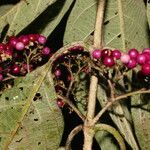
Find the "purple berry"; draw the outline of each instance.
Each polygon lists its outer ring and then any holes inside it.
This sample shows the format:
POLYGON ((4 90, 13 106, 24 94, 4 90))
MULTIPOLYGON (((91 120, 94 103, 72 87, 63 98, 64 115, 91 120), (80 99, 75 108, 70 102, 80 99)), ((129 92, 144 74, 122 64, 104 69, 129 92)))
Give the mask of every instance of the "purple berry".
POLYGON ((136 59, 139 54, 139 52, 135 49, 130 49, 128 53, 128 55, 129 55, 131 59, 136 59))
POLYGON ((0 52, 3 52, 5 48, 5 45, 2 43, 0 43, 0 52))
POLYGON ((101 55, 103 59, 108 56, 112 56, 112 50, 108 49, 104 49, 103 51, 102 49, 101 55))
POLYGON ((130 59, 127 65, 127 68, 132 69, 135 67, 136 67, 137 63, 135 59, 130 59))
POLYGON ((65 104, 63 100, 59 99, 57 99, 57 103, 58 107, 62 108, 65 104))
POLYGON ((143 54, 139 54, 137 57, 137 61, 140 65, 145 64, 146 60, 146 56, 143 54))
POLYGON ((15 47, 16 49, 16 50, 20 51, 24 49, 25 47, 25 46, 22 42, 18 42, 15 47))
POLYGON ((50 48, 46 47, 45 46, 42 50, 42 54, 45 55, 49 55, 50 53, 50 48))
POLYGON ((116 60, 120 59, 121 55, 121 52, 118 50, 113 50, 112 52, 112 56, 116 59, 118 59, 116 60))
POLYGON ((15 37, 10 37, 9 44, 10 46, 15 47, 18 42, 18 39, 15 37))
POLYGON ((60 69, 56 69, 54 73, 54 74, 58 79, 61 75, 61 70, 60 69))
POLYGON ((38 39, 39 44, 45 44, 47 40, 46 37, 45 37, 41 35, 40 36, 38 39))
POLYGON ((29 44, 29 37, 25 35, 23 35, 18 38, 20 42, 22 42, 25 46, 29 44))
POLYGON ((130 58, 131 57, 127 54, 122 54, 121 58, 120 59, 122 63, 127 64, 129 62, 130 58))
POLYGON ((142 65, 142 66, 141 70, 144 75, 150 75, 150 64, 146 64, 142 65))
POLYGON ((21 69, 19 65, 16 64, 12 66, 12 73, 15 74, 19 74, 21 69))
POLYGON ((107 55, 104 59, 104 62, 103 60, 104 65, 108 67, 112 67, 115 63, 114 59, 112 58, 114 57, 108 56, 107 55))
POLYGON ((34 42, 38 39, 37 38, 36 34, 29 34, 28 37, 30 41, 34 42))
POLYGON ((96 49, 96 51, 95 49, 92 53, 92 57, 95 59, 100 59, 101 57, 101 50, 96 49))
POLYGON ((146 52, 144 52, 143 55, 145 55, 146 58, 146 62, 150 61, 150 53, 146 52))
POLYGON ((3 75, 1 73, 0 75, 0 81, 4 80, 3 79, 3 75))

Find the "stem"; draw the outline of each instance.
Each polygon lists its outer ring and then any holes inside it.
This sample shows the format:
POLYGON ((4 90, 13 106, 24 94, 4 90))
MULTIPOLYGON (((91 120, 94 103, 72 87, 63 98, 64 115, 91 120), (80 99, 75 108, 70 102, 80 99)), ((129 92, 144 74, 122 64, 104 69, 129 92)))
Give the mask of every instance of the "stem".
MULTIPOLYGON (((90 150, 92 149, 93 137, 94 136, 92 127, 94 126, 93 121, 92 121, 95 114, 96 96, 97 86, 98 82, 98 78, 96 76, 92 75, 91 77, 90 86, 88 102, 87 110, 87 114, 86 119, 84 123, 84 143, 83 150, 90 150)), ((94 38, 94 47, 99 49, 102 48, 102 29, 103 25, 104 9, 106 0, 99 0, 98 3, 97 13, 95 25, 94 38)), ((92 53, 92 49, 90 49, 91 54, 92 53)))
POLYGON ((77 134, 82 130, 83 126, 81 125, 79 125, 73 129, 69 135, 66 142, 65 150, 70 150, 71 149, 70 146, 71 148, 71 143, 75 135, 77 134))
POLYGON ((59 95, 57 95, 58 98, 63 99, 63 101, 69 105, 73 110, 75 113, 76 111, 76 113, 82 120, 83 122, 85 119, 85 117, 75 106, 69 99, 63 96, 59 95))
POLYGON ((103 29, 102 31, 103 27, 103 22, 104 14, 105 4, 106 0, 99 0, 98 5, 97 13, 95 26, 94 39, 94 47, 98 48, 102 48, 102 41, 103 43, 102 37, 103 39, 102 35, 104 35, 102 33, 103 29))
POLYGON ((109 107, 113 105, 113 103, 115 103, 117 101, 122 100, 120 99, 125 100, 125 98, 126 98, 133 95, 142 94, 150 93, 150 90, 145 90, 141 89, 141 90, 136 91, 124 94, 117 97, 112 100, 110 99, 107 103, 100 111, 95 117, 93 120, 93 122, 94 124, 98 122, 99 118, 107 111, 109 107))
POLYGON ((97 90, 98 78, 96 76, 92 76, 91 78, 91 82, 90 86, 89 95, 88 101, 87 116, 86 117, 89 121, 92 120, 95 114, 95 110, 96 100, 96 94, 97 90))

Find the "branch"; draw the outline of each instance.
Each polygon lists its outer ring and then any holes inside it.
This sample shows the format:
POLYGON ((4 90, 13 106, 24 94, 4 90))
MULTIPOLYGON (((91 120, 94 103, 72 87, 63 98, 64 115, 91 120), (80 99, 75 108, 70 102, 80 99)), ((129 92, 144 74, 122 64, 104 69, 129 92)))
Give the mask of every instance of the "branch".
POLYGON ((66 142, 65 150, 70 150, 71 149, 70 146, 71 148, 71 143, 75 135, 79 133, 83 128, 83 126, 81 125, 79 125, 73 129, 69 135, 66 142))
POLYGON ((113 105, 113 103, 115 103, 117 101, 122 100, 120 99, 125 100, 125 98, 126 98, 133 95, 142 94, 150 93, 150 89, 148 90, 144 90, 142 89, 140 90, 128 93, 118 96, 112 100, 110 99, 107 103, 100 111, 95 117, 93 120, 93 124, 97 123, 100 117, 107 111, 109 107, 113 105))
POLYGON ((102 48, 102 44, 103 40, 102 41, 103 36, 102 38, 103 33, 102 35, 103 27, 103 22, 104 14, 105 4, 106 0, 99 0, 98 5, 97 13, 95 26, 94 37, 94 47, 98 48, 102 48))
POLYGON ((85 117, 76 107, 69 99, 63 96, 59 95, 56 96, 61 99, 66 103, 72 108, 75 113, 76 111, 76 113, 82 120, 83 122, 85 119, 85 117))

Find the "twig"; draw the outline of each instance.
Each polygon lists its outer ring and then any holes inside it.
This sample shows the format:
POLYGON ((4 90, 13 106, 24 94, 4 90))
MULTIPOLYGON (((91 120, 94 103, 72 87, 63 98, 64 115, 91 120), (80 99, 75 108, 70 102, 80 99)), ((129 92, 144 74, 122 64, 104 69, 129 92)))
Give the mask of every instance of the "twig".
POLYGON ((79 133, 83 128, 83 126, 81 125, 79 125, 73 129, 70 133, 67 139, 66 143, 65 150, 70 150, 71 149, 70 146, 71 148, 71 143, 75 135, 79 133))
POLYGON ((111 100, 114 101, 115 97, 115 94, 114 87, 110 80, 108 80, 108 82, 110 89, 111 100))
POLYGON ((93 120, 93 122, 94 124, 98 122, 99 118, 107 111, 109 107, 113 105, 113 103, 117 102, 115 101, 123 100, 128 97, 133 95, 142 94, 150 93, 150 89, 148 90, 144 90, 142 89, 140 90, 128 93, 118 96, 116 98, 115 97, 113 101, 111 100, 110 99, 107 103, 100 111, 95 117, 93 120))
POLYGON ((63 96, 59 95, 56 96, 61 99, 66 103, 72 108, 75 113, 76 111, 76 113, 82 120, 83 122, 85 119, 85 117, 76 107, 69 99, 63 96))

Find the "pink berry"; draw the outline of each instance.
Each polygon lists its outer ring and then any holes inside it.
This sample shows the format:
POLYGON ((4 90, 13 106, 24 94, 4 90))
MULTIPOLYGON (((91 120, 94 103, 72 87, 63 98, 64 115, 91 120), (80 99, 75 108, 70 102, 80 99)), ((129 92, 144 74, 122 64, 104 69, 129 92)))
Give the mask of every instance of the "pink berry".
POLYGON ((146 60, 146 56, 143 54, 139 54, 137 57, 137 61, 140 65, 145 64, 146 60))
POLYGON ((136 67, 137 63, 135 59, 130 59, 127 65, 127 68, 131 69, 135 67, 136 67))
POLYGON ((20 42, 22 42, 25 46, 29 44, 29 37, 25 35, 23 35, 18 38, 20 42))
POLYGON ((18 39, 15 37, 10 37, 9 44, 10 46, 15 47, 18 42, 18 39))
POLYGON ((144 75, 150 75, 150 64, 146 64, 142 65, 142 66, 141 70, 144 75))
POLYGON ((95 49, 92 53, 92 57, 95 59, 100 59, 101 57, 101 50, 96 49, 96 51, 95 49))
POLYGON ((113 50, 112 52, 112 56, 116 59, 118 59, 116 60, 120 59, 121 55, 121 52, 118 50, 113 50))
POLYGON ((129 55, 131 59, 136 59, 139 54, 139 52, 135 49, 130 49, 128 53, 128 55, 129 55))
POLYGON ((130 58, 131 57, 127 54, 122 54, 121 58, 120 59, 122 63, 127 64, 129 62, 130 58))
POLYGON ((146 53, 144 52, 149 53, 150 53, 150 48, 144 48, 142 52, 142 53, 146 53))
POLYGON ((3 75, 1 73, 0 75, 0 81, 4 80, 3 79, 3 75))
POLYGON ((42 54, 45 55, 49 55, 50 53, 50 48, 46 47, 45 46, 42 50, 42 54))
POLYGON ((112 58, 114 57, 107 56, 105 57, 103 62, 105 66, 110 67, 112 67, 115 63, 114 59, 112 58))
POLYGON ((112 50, 108 49, 104 49, 103 51, 102 49, 101 55, 103 59, 108 56, 112 56, 112 50))
POLYGON ((64 100, 58 99, 57 102, 58 107, 62 108, 65 104, 63 101, 64 100))
POLYGON ((54 74, 58 79, 61 75, 61 70, 60 69, 56 69, 54 73, 54 74))
POLYGON ((12 73, 15 74, 19 74, 21 69, 19 65, 16 64, 12 66, 12 73))
POLYGON ((25 46, 22 42, 18 42, 15 47, 17 51, 18 50, 21 51, 22 50, 26 47, 25 46))
POLYGON ((41 35, 40 36, 38 39, 38 42, 41 44, 45 44, 47 40, 46 37, 45 37, 41 35))

